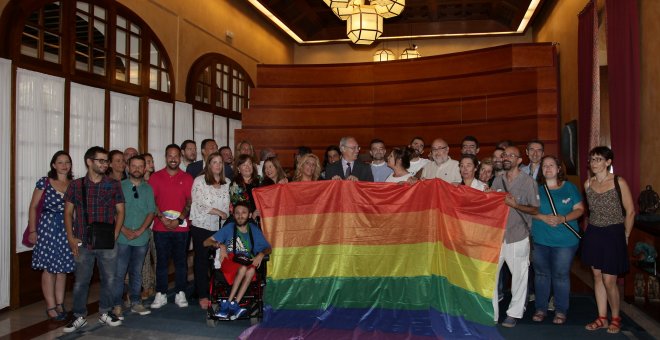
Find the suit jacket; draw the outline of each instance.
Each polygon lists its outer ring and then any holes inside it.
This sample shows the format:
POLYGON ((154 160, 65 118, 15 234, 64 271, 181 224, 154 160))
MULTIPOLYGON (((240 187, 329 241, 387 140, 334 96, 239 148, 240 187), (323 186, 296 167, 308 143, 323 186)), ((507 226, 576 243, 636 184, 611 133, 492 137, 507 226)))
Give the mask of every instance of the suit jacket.
POLYGON ((202 160, 199 160, 192 163, 187 166, 186 171, 189 174, 193 177, 193 180, 195 178, 202 173, 204 165, 202 160))
MULTIPOLYGON (((372 182, 374 181, 373 176, 370 165, 357 160, 351 163, 351 174, 356 177, 361 181, 367 181, 372 182)), ((328 165, 325 170, 325 178, 330 180, 336 175, 340 176, 344 180, 345 176, 341 160, 334 163, 328 165)))

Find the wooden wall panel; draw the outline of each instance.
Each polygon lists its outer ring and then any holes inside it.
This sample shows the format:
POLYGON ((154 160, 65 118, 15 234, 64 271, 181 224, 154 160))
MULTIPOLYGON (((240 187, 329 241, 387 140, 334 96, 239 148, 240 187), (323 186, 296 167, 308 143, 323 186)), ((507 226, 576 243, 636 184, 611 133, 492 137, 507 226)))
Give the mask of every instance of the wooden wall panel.
POLYGON ((465 135, 475 135, 482 145, 479 158, 489 155, 497 142, 503 139, 511 139, 523 149, 530 139, 539 139, 545 142, 547 153, 557 153, 559 140, 558 87, 555 47, 549 44, 520 44, 421 59, 413 63, 402 62, 329 65, 263 65, 258 68, 258 87, 252 92, 251 107, 243 113, 243 129, 236 131, 236 140, 250 140, 257 150, 266 147, 274 148, 286 168, 292 166, 295 147, 302 145, 309 146, 320 158, 328 145, 337 144, 342 136, 353 135, 362 147, 362 157, 368 154, 368 143, 373 137, 383 139, 388 146, 406 145, 414 135, 424 137, 428 148, 434 138, 443 137, 450 145, 450 155, 458 157, 460 142, 465 135))

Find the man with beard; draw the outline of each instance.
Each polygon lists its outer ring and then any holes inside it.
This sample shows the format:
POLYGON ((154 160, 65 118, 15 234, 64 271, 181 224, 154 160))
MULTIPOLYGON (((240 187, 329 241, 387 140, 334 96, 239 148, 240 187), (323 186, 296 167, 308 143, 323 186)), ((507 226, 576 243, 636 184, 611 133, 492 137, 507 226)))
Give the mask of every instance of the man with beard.
POLYGON ((149 227, 153 220, 156 209, 153 192, 151 186, 143 180, 146 167, 146 162, 143 156, 134 156, 128 161, 129 177, 121 182, 125 201, 125 218, 117 242, 117 267, 114 296, 115 307, 112 312, 121 319, 123 319, 122 307, 122 299, 124 291, 124 280, 128 270, 129 276, 128 294, 131 304, 131 311, 140 315, 150 314, 150 310, 146 309, 141 303, 140 292, 142 277, 142 269, 147 251, 150 234, 149 227))
POLYGON ((63 330, 67 333, 75 331, 86 326, 87 303, 90 281, 93 273, 94 263, 98 261, 101 287, 99 301, 99 323, 111 326, 120 326, 122 321, 112 313, 117 261, 116 263, 117 245, 112 249, 93 249, 91 244, 87 226, 89 222, 101 222, 115 224, 115 239, 124 223, 124 198, 120 183, 105 176, 109 160, 107 151, 97 145, 87 150, 84 156, 85 164, 88 170, 85 177, 72 181, 65 194, 64 222, 66 230, 68 242, 74 256, 76 265, 73 293, 73 312, 74 318, 63 330))
POLYGON ((406 170, 414 176, 426 165, 431 162, 429 161, 431 160, 420 157, 423 155, 425 143, 422 137, 414 137, 411 141, 409 147, 415 151, 413 155, 410 160, 410 167, 406 170))
POLYGON ((175 268, 176 293, 175 302, 179 307, 187 307, 188 303, 184 291, 187 284, 187 276, 188 268, 186 258, 188 241, 189 224, 187 220, 190 210, 193 179, 188 173, 181 171, 179 167, 181 151, 178 145, 172 143, 166 147, 166 167, 154 173, 149 179, 149 183, 152 187, 157 208, 156 217, 153 224, 153 231, 157 257, 156 276, 156 289, 157 293, 150 308, 160 308, 167 303, 168 275, 169 259, 173 260, 175 268))
POLYGON ((225 318, 229 317, 234 320, 244 315, 248 311, 238 305, 247 290, 252 279, 265 256, 271 253, 271 248, 257 224, 248 223, 251 216, 251 212, 246 202, 238 202, 234 207, 233 215, 235 222, 226 225, 204 241, 203 246, 208 247, 214 247, 219 250, 216 260, 221 264, 222 272, 227 282, 232 286, 228 299, 222 301, 215 315, 220 318, 225 318), (251 263, 247 264, 242 264, 232 261, 236 255, 248 257, 251 263))
POLYGON ((188 166, 196 161, 197 157, 197 153, 196 142, 192 140, 186 140, 181 144, 182 160, 180 166, 181 170, 186 171, 188 166))
POLYGON ((426 179, 439 178, 450 183, 461 183, 462 180, 459 169, 459 162, 450 158, 449 153, 449 148, 448 144, 445 140, 438 138, 433 141, 431 147, 431 154, 433 161, 425 165, 422 170, 420 175, 422 179, 426 179))
MULTIPOLYGON (((535 181, 528 175, 519 170, 519 166, 522 161, 518 148, 514 146, 506 147, 503 157, 503 168, 505 173, 494 180, 492 187, 495 191, 508 193, 503 202, 510 207, 504 238, 498 264, 498 275, 505 261, 512 274, 512 281, 511 286, 512 298, 507 311, 507 316, 501 326, 508 327, 515 327, 517 320, 522 318, 526 304, 530 247, 529 234, 531 223, 531 215, 537 214, 539 205, 538 187, 535 181)), ((492 301, 494 309, 495 322, 499 316, 498 292, 494 292, 492 301)))
POLYGON ((461 145, 461 153, 464 154, 471 154, 477 156, 480 150, 479 143, 476 137, 468 135, 463 138, 461 145))
POLYGON ((224 165, 224 170, 225 178, 232 182, 233 179, 233 174, 234 176, 233 168, 233 164, 234 160, 231 148, 227 146, 224 146, 219 149, 219 151, 222 157, 224 165))
POLYGON ((370 154, 372 158, 371 167, 372 175, 373 173, 374 182, 383 182, 393 173, 392 169, 388 167, 385 161, 386 148, 384 142, 379 139, 373 139, 370 144, 370 154))
POLYGON ((501 148, 496 148, 493 153, 492 160, 493 164, 494 178, 495 178, 504 174, 502 153, 503 154, 505 149, 501 148))
POLYGON ((526 153, 529 158, 530 163, 521 167, 521 170, 532 177, 537 180, 539 172, 541 160, 544 155, 544 143, 539 140, 531 140, 527 145, 526 153))
POLYGON ((206 158, 211 154, 218 151, 218 146, 214 139, 204 139, 201 144, 202 159, 194 162, 188 165, 185 171, 192 176, 193 179, 202 173, 204 168, 206 164, 206 158))

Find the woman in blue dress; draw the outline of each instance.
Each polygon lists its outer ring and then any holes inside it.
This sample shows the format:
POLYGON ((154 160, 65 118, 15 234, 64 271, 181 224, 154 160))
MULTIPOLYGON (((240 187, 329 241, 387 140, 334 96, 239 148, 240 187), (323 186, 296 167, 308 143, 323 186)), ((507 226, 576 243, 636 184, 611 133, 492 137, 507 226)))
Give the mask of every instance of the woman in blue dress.
POLYGON ((65 151, 57 151, 51 159, 49 175, 38 180, 30 203, 28 227, 30 232, 30 241, 35 243, 32 256, 32 268, 36 270, 43 270, 41 282, 42 289, 47 306, 46 312, 49 318, 58 321, 66 320, 66 311, 63 305, 66 282, 66 274, 74 271, 75 264, 71 250, 68 244, 63 220, 64 202, 63 197, 72 178, 72 166, 70 156, 65 151), (37 209, 41 202, 43 208, 37 217, 37 209))

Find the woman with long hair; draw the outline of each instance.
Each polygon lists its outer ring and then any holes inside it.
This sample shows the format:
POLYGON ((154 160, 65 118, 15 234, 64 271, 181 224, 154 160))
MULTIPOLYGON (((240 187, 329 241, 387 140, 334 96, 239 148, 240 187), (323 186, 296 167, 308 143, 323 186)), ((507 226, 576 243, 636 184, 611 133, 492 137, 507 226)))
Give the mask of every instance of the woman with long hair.
POLYGON ((145 159, 145 164, 146 162, 145 168, 144 181, 148 181, 150 177, 150 175, 154 173, 155 169, 153 157, 150 153, 145 153, 142 155, 145 159))
POLYGON ((106 172, 107 176, 118 181, 121 181, 127 177, 125 170, 126 168, 126 164, 125 160, 123 156, 123 152, 119 150, 113 150, 109 152, 108 157, 109 161, 108 168, 106 172))
POLYGON ((463 154, 459 162, 459 169, 462 180, 461 184, 482 191, 488 190, 488 185, 475 177, 477 170, 477 163, 478 161, 475 155, 469 154, 463 154))
POLYGON ((284 171, 277 157, 269 157, 264 160, 264 163, 262 169, 262 173, 264 174, 261 186, 273 185, 274 184, 287 183, 288 180, 284 171))
POLYGON ((560 160, 553 156, 546 156, 541 159, 541 171, 538 177, 540 202, 539 213, 533 216, 532 227, 532 233, 533 247, 532 258, 534 270, 535 304, 536 311, 532 319, 536 322, 542 322, 547 314, 551 290, 554 295, 555 310, 553 324, 565 324, 569 305, 570 281, 570 270, 574 256, 579 245, 579 228, 577 220, 584 212, 584 206, 581 195, 575 185, 565 180, 564 168, 560 160))
POLYGON ((410 160, 415 151, 408 147, 394 147, 387 158, 387 166, 391 168, 394 172, 384 181, 391 183, 401 183, 406 181, 414 175, 407 170, 410 166, 410 160))
POLYGON ((192 202, 190 215, 192 223, 190 231, 193 242, 194 256, 194 278, 199 298, 199 304, 202 309, 207 309, 209 305, 209 273, 210 263, 208 254, 209 250, 203 244, 204 240, 213 235, 227 219, 229 215, 229 185, 224 176, 224 162, 219 152, 213 152, 207 158, 206 165, 202 176, 195 178, 192 189, 192 202))
POLYGON ((230 197, 230 201, 232 205, 236 204, 238 202, 246 202, 253 213, 252 215, 256 220, 259 216, 259 212, 256 207, 252 193, 252 190, 260 185, 260 179, 257 173, 256 163, 253 160, 252 156, 244 154, 240 154, 236 159, 236 172, 229 189, 230 197))
POLYGON ((74 258, 68 243, 65 229, 63 216, 65 203, 64 196, 69 184, 73 178, 71 157, 64 151, 58 151, 53 156, 50 162, 50 169, 47 176, 38 180, 30 203, 28 224, 30 241, 35 244, 32 256, 32 268, 36 270, 43 270, 41 278, 42 291, 47 305, 46 314, 50 319, 58 321, 66 320, 67 313, 63 305, 66 285, 66 274, 74 271, 75 267, 74 258), (37 210, 40 205, 41 211, 37 215, 37 210))
POLYGON ((319 159, 315 154, 309 153, 300 157, 297 167, 295 171, 293 182, 316 181, 319 179, 321 168, 319 159))
POLYGON ((584 183, 589 209, 588 225, 583 239, 581 257, 583 263, 591 267, 594 277, 594 288, 598 310, 598 318, 584 327, 591 331, 606 327, 608 333, 619 333, 621 328, 620 307, 620 299, 617 284, 617 276, 628 271, 629 267, 627 248, 627 241, 633 227, 635 213, 633 200, 629 187, 624 179, 610 172, 614 156, 612 150, 605 146, 599 146, 592 149, 589 154, 589 166, 593 175, 584 183), (611 310, 611 319, 608 324, 607 311, 608 303, 611 310))
POLYGON ((320 177, 321 179, 325 179, 325 170, 328 165, 336 162, 340 160, 341 156, 341 152, 338 146, 334 145, 331 145, 326 148, 324 155, 323 165, 322 163, 323 170, 321 172, 320 177))

